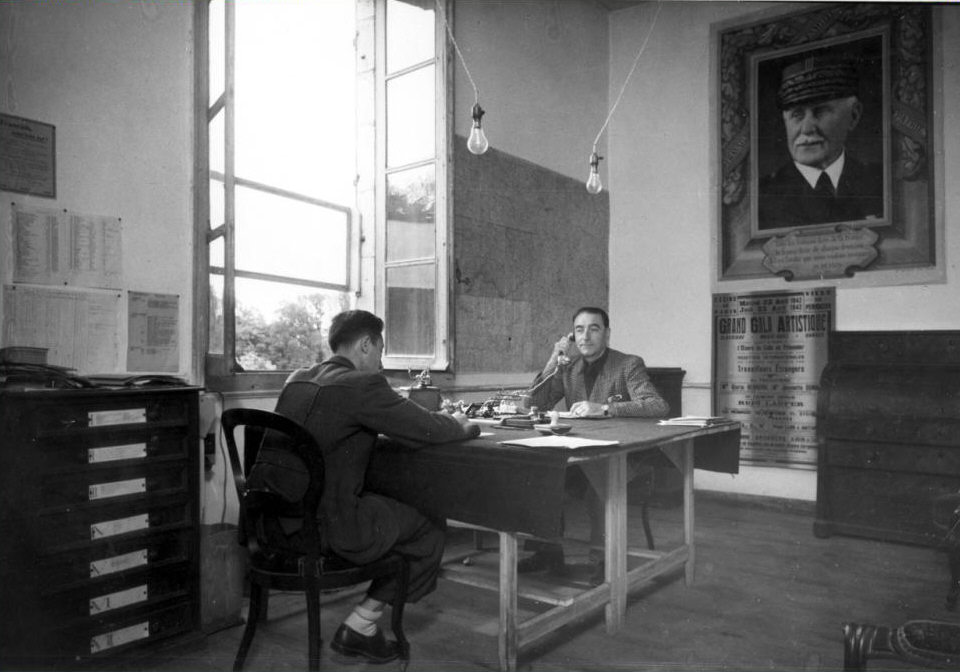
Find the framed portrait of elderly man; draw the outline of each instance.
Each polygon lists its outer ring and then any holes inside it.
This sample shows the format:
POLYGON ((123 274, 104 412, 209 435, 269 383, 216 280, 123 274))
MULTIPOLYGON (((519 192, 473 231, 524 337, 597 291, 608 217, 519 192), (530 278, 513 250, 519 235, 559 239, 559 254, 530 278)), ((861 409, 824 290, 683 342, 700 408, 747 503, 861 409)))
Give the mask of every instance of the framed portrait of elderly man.
POLYGON ((785 13, 777 9, 754 16, 753 20, 714 26, 713 34, 716 59, 718 194, 718 280, 760 279, 782 285, 784 281, 833 279, 854 284, 889 284, 943 281, 942 231, 938 230, 938 144, 943 142, 935 125, 936 59, 933 38, 936 15, 931 5, 880 3, 817 3, 813 9, 785 13), (904 268, 914 274, 905 280, 904 268))

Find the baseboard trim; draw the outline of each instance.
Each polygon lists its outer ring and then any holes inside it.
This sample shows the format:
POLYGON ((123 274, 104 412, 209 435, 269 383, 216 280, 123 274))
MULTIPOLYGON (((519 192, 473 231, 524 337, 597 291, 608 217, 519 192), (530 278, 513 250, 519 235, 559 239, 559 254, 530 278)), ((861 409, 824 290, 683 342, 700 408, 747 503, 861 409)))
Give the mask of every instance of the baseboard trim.
POLYGON ((741 505, 807 515, 814 515, 816 506, 814 501, 778 497, 709 490, 696 490, 696 498, 700 501, 710 500, 741 505))

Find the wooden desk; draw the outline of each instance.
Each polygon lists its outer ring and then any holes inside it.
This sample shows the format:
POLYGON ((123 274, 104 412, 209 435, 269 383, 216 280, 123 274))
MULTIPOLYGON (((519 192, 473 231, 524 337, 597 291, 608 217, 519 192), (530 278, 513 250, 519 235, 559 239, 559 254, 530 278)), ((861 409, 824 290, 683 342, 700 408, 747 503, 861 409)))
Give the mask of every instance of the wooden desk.
POLYGON ((367 477, 368 488, 405 502, 425 512, 467 524, 495 530, 499 535, 499 571, 500 615, 498 639, 500 668, 515 671, 518 652, 561 627, 604 607, 607 631, 613 635, 623 627, 628 592, 631 588, 683 567, 686 584, 694 580, 694 510, 693 483, 694 467, 734 474, 739 470, 740 424, 733 423, 707 428, 659 426, 656 420, 614 418, 572 421, 574 436, 620 440, 620 445, 572 450, 555 448, 523 448, 500 445, 499 441, 534 436, 536 432, 483 427, 496 435, 461 443, 430 446, 414 451, 400 449, 387 442, 373 455, 367 477), (518 584, 517 565, 518 538, 528 536, 558 539, 562 533, 561 519, 565 472, 570 465, 584 466, 605 503, 605 583, 585 589, 569 601, 519 623, 517 617, 518 584), (627 548, 627 455, 645 451, 662 451, 683 473, 684 544, 667 552, 627 548), (647 561, 628 571, 628 554, 647 561))

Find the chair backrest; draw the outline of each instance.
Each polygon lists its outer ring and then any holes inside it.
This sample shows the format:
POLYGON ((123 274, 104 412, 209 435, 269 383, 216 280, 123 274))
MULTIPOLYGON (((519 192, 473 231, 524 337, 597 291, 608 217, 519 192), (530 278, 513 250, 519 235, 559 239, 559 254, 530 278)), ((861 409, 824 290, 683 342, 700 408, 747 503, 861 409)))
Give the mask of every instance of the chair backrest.
POLYGON ((221 419, 239 505, 241 526, 247 535, 247 545, 254 541, 258 521, 264 516, 281 515, 290 508, 290 503, 283 495, 259 484, 252 488, 249 479, 262 445, 268 440, 272 448, 287 450, 301 460, 309 474, 309 482, 298 510, 302 510, 303 520, 302 534, 305 548, 309 552, 319 548, 319 535, 316 515, 324 485, 324 470, 322 454, 313 436, 298 422, 274 412, 259 409, 237 408, 224 411, 221 419), (241 462, 237 443, 237 431, 244 430, 244 458, 241 462))

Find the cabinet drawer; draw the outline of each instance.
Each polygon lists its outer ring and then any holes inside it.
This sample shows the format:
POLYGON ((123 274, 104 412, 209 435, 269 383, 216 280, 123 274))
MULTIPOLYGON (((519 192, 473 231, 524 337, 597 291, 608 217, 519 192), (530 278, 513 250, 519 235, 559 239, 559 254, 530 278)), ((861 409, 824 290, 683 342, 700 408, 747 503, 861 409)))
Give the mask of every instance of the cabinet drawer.
POLYGON ((189 482, 185 466, 177 463, 154 465, 132 464, 101 469, 88 469, 73 473, 63 472, 42 477, 40 492, 45 510, 74 506, 88 502, 105 502, 109 500, 127 500, 155 494, 186 493, 189 482))
POLYGON ((183 428, 145 428, 108 433, 84 432, 77 436, 62 437, 58 439, 48 439, 41 443, 35 443, 34 449, 39 467, 44 472, 68 471, 72 472, 86 468, 108 468, 126 463, 133 464, 156 461, 183 460, 188 458, 187 450, 191 447, 183 428))
POLYGON ((39 563, 40 575, 45 577, 44 593, 51 594, 115 576, 124 576, 141 571, 189 562, 197 551, 188 534, 180 532, 143 538, 107 540, 101 543, 75 550, 42 557, 39 563))
POLYGON ((181 396, 155 396, 141 399, 135 398, 119 400, 113 399, 92 399, 69 405, 42 405, 28 412, 25 419, 31 434, 39 438, 92 431, 103 431, 135 428, 156 425, 187 425, 190 417, 190 400, 181 396))
POLYGON ((157 608, 173 600, 182 600, 188 596, 192 587, 186 565, 180 564, 157 569, 147 568, 88 582, 71 590, 46 595, 43 599, 42 612, 53 622, 69 628, 86 628, 118 618, 131 611, 145 608, 157 608))
POLYGON ((66 666, 58 669, 69 669, 70 663, 105 658, 139 646, 196 629, 196 605, 185 602, 164 607, 131 612, 99 623, 92 621, 81 626, 62 628, 49 633, 48 648, 66 666))
POLYGON ((861 442, 857 443, 838 441, 828 439, 826 443, 826 465, 856 468, 922 473, 936 475, 960 475, 960 447, 953 448, 942 446, 919 446, 861 442))
POLYGON ((864 441, 885 442, 899 444, 911 444, 960 447, 957 440, 960 435, 960 419, 938 418, 929 419, 896 417, 888 412, 877 416, 831 415, 818 419, 818 434, 828 438, 855 441, 864 441))
POLYGON ((185 497, 172 497, 151 501, 144 497, 138 503, 120 502, 102 506, 94 506, 48 513, 40 517, 40 531, 42 547, 53 553, 93 542, 129 537, 146 537, 153 533, 195 525, 191 511, 192 507, 185 497))
POLYGON ((942 538, 943 532, 934 527, 932 513, 933 501, 937 496, 957 491, 960 487, 960 476, 938 476, 877 470, 852 469, 837 467, 832 470, 829 482, 817 495, 830 511, 843 513, 834 520, 848 527, 859 528, 865 535, 927 543, 934 542, 942 538))

